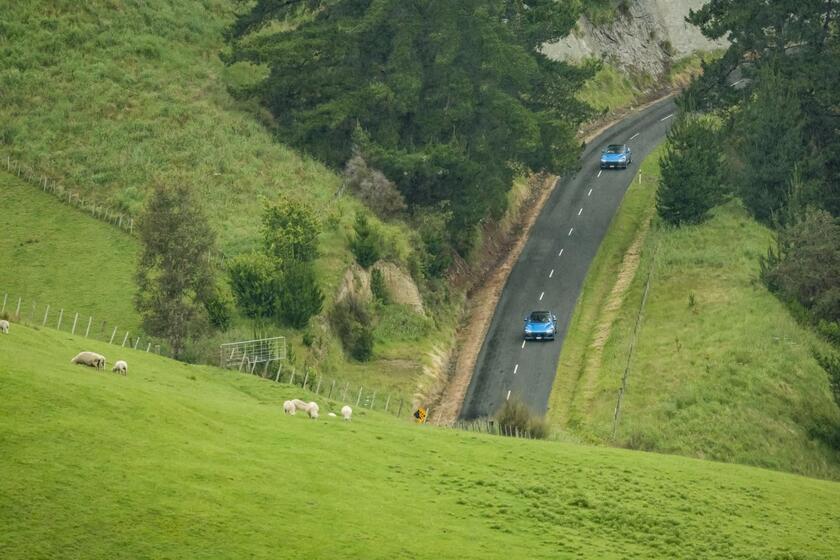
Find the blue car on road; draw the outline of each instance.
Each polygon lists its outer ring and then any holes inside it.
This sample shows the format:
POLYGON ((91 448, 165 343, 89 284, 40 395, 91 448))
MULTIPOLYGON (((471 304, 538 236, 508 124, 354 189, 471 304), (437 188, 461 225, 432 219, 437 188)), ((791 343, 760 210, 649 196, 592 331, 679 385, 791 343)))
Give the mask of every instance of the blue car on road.
POLYGON ((556 316, 552 313, 548 311, 533 311, 525 318, 524 333, 525 340, 554 340, 556 331, 556 316))
POLYGON ((630 148, 626 145, 611 144, 602 152, 600 162, 601 169, 606 169, 612 167, 626 169, 632 160, 632 156, 630 148))

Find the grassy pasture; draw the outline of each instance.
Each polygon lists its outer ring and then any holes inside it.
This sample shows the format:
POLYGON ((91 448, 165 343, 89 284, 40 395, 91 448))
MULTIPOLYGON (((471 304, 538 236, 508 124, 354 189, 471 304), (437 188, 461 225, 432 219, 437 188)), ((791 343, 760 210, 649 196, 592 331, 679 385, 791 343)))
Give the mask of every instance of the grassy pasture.
POLYGON ((551 399, 552 420, 593 441, 610 442, 617 393, 627 361, 632 334, 649 270, 653 270, 650 290, 632 360, 615 443, 622 446, 760 466, 831 479, 840 479, 840 453, 825 443, 823 436, 840 422, 840 414, 830 395, 826 375, 810 354, 823 343, 801 326, 758 280, 758 261, 772 241, 770 231, 751 220, 740 206, 734 202, 717 209, 707 223, 675 230, 662 227, 655 220, 641 248, 639 266, 617 310, 609 311, 610 294, 621 271, 624 254, 653 215, 658 174, 658 156, 656 152, 642 164, 643 181, 631 187, 589 272, 558 366, 558 375, 551 399), (606 320, 609 336, 598 345, 596 341, 606 320))
POLYGON ((442 558, 583 558, 830 559, 840 544, 836 529, 840 484, 754 468, 623 450, 501 438, 416 425, 358 409, 351 424, 325 415, 343 403, 321 401, 323 417, 318 421, 282 415, 281 400, 302 395, 298 389, 208 367, 188 366, 151 355, 80 340, 65 333, 13 325, 10 336, 0 336, 0 439, 3 449, 0 459, 0 546, 4 558, 267 558, 288 557, 408 558, 423 555, 442 558), (83 347, 104 352, 110 360, 128 359, 128 377, 69 364, 70 356, 83 347))

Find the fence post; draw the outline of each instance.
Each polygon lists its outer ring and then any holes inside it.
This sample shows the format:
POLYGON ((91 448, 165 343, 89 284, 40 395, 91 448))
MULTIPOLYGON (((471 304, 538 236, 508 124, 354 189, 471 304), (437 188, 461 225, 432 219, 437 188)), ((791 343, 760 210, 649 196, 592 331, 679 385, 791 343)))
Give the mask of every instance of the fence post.
POLYGON ((319 376, 315 392, 317 396, 319 393, 322 381, 321 377, 319 376))
POLYGON ((329 400, 331 397, 336 384, 336 380, 333 380, 333 381, 330 388, 329 393, 327 397, 329 400))
POLYGON ((113 344, 113 342, 115 335, 117 331, 117 326, 115 326, 113 330, 112 334, 109 341, 109 344, 113 344))
POLYGON ((289 384, 292 385, 294 384, 295 371, 293 367, 290 377, 289 384))
POLYGON ((75 329, 77 324, 78 316, 79 316, 78 312, 76 312, 74 318, 73 325, 71 331, 71 335, 74 335, 75 333, 75 329))
POLYGON ((92 316, 89 316, 89 321, 86 328, 84 337, 87 338, 89 334, 89 332, 92 322, 92 316))
POLYGON ((124 339, 122 343, 121 347, 125 347, 125 345, 128 339, 129 335, 129 331, 127 331, 124 337, 124 339))
POLYGON ((62 310, 61 308, 60 313, 58 320, 56 329, 59 330, 60 330, 60 328, 63 316, 63 308, 62 310))
POLYGON ((42 324, 42 327, 45 327, 48 319, 48 315, 50 307, 50 306, 51 305, 47 304, 44 317, 42 324))
POLYGON ((0 313, 4 312, 7 300, 8 293, 4 293, 4 297, 3 302, 2 309, 0 309, 0 313))
POLYGON ((22 298, 20 296, 17 305, 17 307, 15 315, 19 320, 20 317, 20 307, 22 302, 22 298))
POLYGON ((309 368, 307 368, 305 374, 304 380, 303 382, 302 389, 305 390, 308 381, 309 373, 309 368))
POLYGON ((356 406, 358 406, 360 402, 363 390, 363 386, 360 386, 360 388, 357 399, 356 404, 356 406))
POLYGON ((279 382, 279 380, 282 368, 282 361, 278 360, 279 363, 277 372, 275 378, 275 382, 279 382))
POLYGON ((140 339, 140 337, 138 336, 133 347, 133 349, 137 349, 140 339))
POLYGON ((376 394, 376 391, 374 391, 370 402, 369 409, 373 410, 374 406, 376 394))
POLYGON ((400 399, 400 402, 397 414, 397 418, 398 417, 401 415, 401 411, 403 406, 403 399, 400 399))
POLYGON ((150 350, 151 346, 151 342, 149 342, 147 346, 146 352, 148 353, 150 350))
POLYGON ((387 397, 384 409, 385 412, 389 411, 388 410, 390 399, 391 398, 390 393, 387 397))
POLYGON ((347 401, 347 392, 349 389, 349 383, 348 381, 345 385, 345 387, 342 394, 342 401, 347 401))

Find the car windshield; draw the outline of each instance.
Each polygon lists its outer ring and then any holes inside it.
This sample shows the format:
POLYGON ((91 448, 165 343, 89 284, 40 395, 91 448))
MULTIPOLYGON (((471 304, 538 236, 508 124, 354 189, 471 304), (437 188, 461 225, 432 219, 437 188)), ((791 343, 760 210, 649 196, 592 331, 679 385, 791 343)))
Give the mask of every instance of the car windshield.
POLYGON ((624 146, 622 145, 609 145, 606 151, 607 153, 616 154, 624 153, 624 146))
POLYGON ((550 313, 546 311, 536 311, 531 313, 529 320, 535 323, 546 323, 550 322, 550 313))

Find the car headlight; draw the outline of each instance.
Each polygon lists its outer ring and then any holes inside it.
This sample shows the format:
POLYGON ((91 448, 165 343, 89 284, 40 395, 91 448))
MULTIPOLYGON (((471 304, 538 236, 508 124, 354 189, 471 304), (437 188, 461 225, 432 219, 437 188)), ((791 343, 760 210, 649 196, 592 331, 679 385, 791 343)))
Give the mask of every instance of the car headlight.
POLYGON ((627 157, 626 156, 622 156, 619 160, 623 162, 627 160, 627 157))
POLYGON ((525 328, 525 332, 529 333, 532 332, 532 328, 530 326, 526 326, 525 328))

